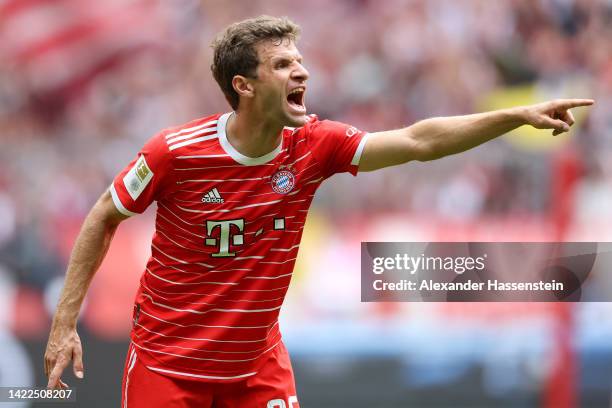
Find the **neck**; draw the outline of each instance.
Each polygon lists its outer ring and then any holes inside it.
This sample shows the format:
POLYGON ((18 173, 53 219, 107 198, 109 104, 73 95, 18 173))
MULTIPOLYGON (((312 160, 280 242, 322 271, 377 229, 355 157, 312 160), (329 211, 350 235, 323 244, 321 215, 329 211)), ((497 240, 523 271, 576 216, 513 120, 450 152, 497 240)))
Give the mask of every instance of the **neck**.
POLYGON ((226 135, 229 142, 237 151, 246 156, 254 158, 262 156, 269 153, 275 149, 281 141, 283 126, 277 123, 273 123, 265 120, 265 116, 254 114, 245 110, 240 110, 231 115, 226 126, 226 135))

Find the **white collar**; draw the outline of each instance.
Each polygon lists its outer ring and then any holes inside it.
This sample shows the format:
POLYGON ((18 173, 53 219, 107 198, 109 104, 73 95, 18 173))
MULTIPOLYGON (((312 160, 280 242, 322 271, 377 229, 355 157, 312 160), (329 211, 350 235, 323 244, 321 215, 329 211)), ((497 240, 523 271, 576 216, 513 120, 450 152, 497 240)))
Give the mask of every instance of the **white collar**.
POLYGON ((283 137, 277 147, 272 151, 262 156, 254 158, 246 156, 239 152, 232 146, 227 137, 226 130, 227 121, 234 112, 228 112, 219 117, 217 125, 217 131, 220 144, 224 151, 234 159, 238 163, 248 166, 259 165, 267 163, 274 159, 279 154, 282 149, 283 141, 283 137))

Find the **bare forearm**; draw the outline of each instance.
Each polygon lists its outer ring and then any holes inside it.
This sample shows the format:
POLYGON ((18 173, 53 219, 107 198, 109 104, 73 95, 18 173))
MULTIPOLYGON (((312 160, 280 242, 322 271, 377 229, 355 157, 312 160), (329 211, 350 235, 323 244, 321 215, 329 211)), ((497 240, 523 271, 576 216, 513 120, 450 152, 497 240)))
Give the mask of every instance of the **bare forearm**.
POLYGON ((405 129, 423 154, 418 159, 423 161, 431 160, 465 151, 506 133, 522 125, 527 123, 520 107, 462 116, 446 117, 439 117, 423 120, 405 129))
POLYGON ((62 381, 61 375, 68 362, 72 359, 75 374, 78 378, 83 378, 82 346, 76 328, 76 323, 80 308, 92 279, 108 250, 110 243, 119 223, 127 217, 121 214, 114 205, 110 192, 106 191, 96 203, 86 218, 77 239, 70 258, 64 286, 53 321, 45 353, 45 373, 49 378, 47 388, 66 388, 67 384, 62 381))
POLYGON ((568 131, 575 121, 570 108, 593 105, 594 101, 590 99, 560 99, 537 104, 463 116, 431 118, 402 129, 378 132, 369 135, 360 159, 359 171, 370 171, 401 164, 413 160, 426 161, 465 151, 503 134, 522 125, 527 124, 538 129, 553 129, 553 136, 568 131))
POLYGON ((110 218, 105 206, 99 204, 104 203, 105 196, 94 207, 86 218, 74 246, 68 265, 64 287, 61 294, 53 324, 59 323, 70 326, 75 326, 81 305, 94 275, 102 262, 108 250, 113 236, 120 221, 119 219, 110 218))

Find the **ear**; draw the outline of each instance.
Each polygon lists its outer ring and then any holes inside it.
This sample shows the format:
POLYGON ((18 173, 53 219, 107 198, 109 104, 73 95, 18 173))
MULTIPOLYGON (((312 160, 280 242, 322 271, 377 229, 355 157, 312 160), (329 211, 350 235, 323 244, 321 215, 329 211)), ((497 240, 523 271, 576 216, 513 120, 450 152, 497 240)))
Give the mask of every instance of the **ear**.
POLYGON ((235 75, 232 80, 232 85, 234 89, 238 94, 239 96, 243 97, 252 98, 254 95, 254 87, 250 79, 245 77, 241 75, 235 75))

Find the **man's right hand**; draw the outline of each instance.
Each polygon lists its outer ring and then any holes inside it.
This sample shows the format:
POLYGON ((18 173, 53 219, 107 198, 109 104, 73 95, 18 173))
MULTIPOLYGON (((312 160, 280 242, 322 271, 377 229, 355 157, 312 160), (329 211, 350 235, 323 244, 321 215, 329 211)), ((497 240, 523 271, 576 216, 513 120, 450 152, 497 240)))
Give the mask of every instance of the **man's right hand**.
POLYGON ((69 386, 61 380, 61 375, 72 359, 74 373, 77 378, 83 378, 82 345, 76 329, 59 325, 54 326, 51 331, 46 350, 44 359, 45 373, 49 378, 47 388, 51 389, 58 388, 66 388, 69 386))
POLYGON ((100 198, 89 213, 85 220, 77 238, 69 261, 64 285, 53 322, 44 358, 45 372, 49 379, 48 388, 64 388, 68 386, 60 379, 63 372, 72 359, 74 372, 77 378, 83 378, 82 348, 80 339, 76 330, 76 323, 82 303, 93 276, 102 262, 119 223, 128 217, 118 211, 108 189, 100 198))

